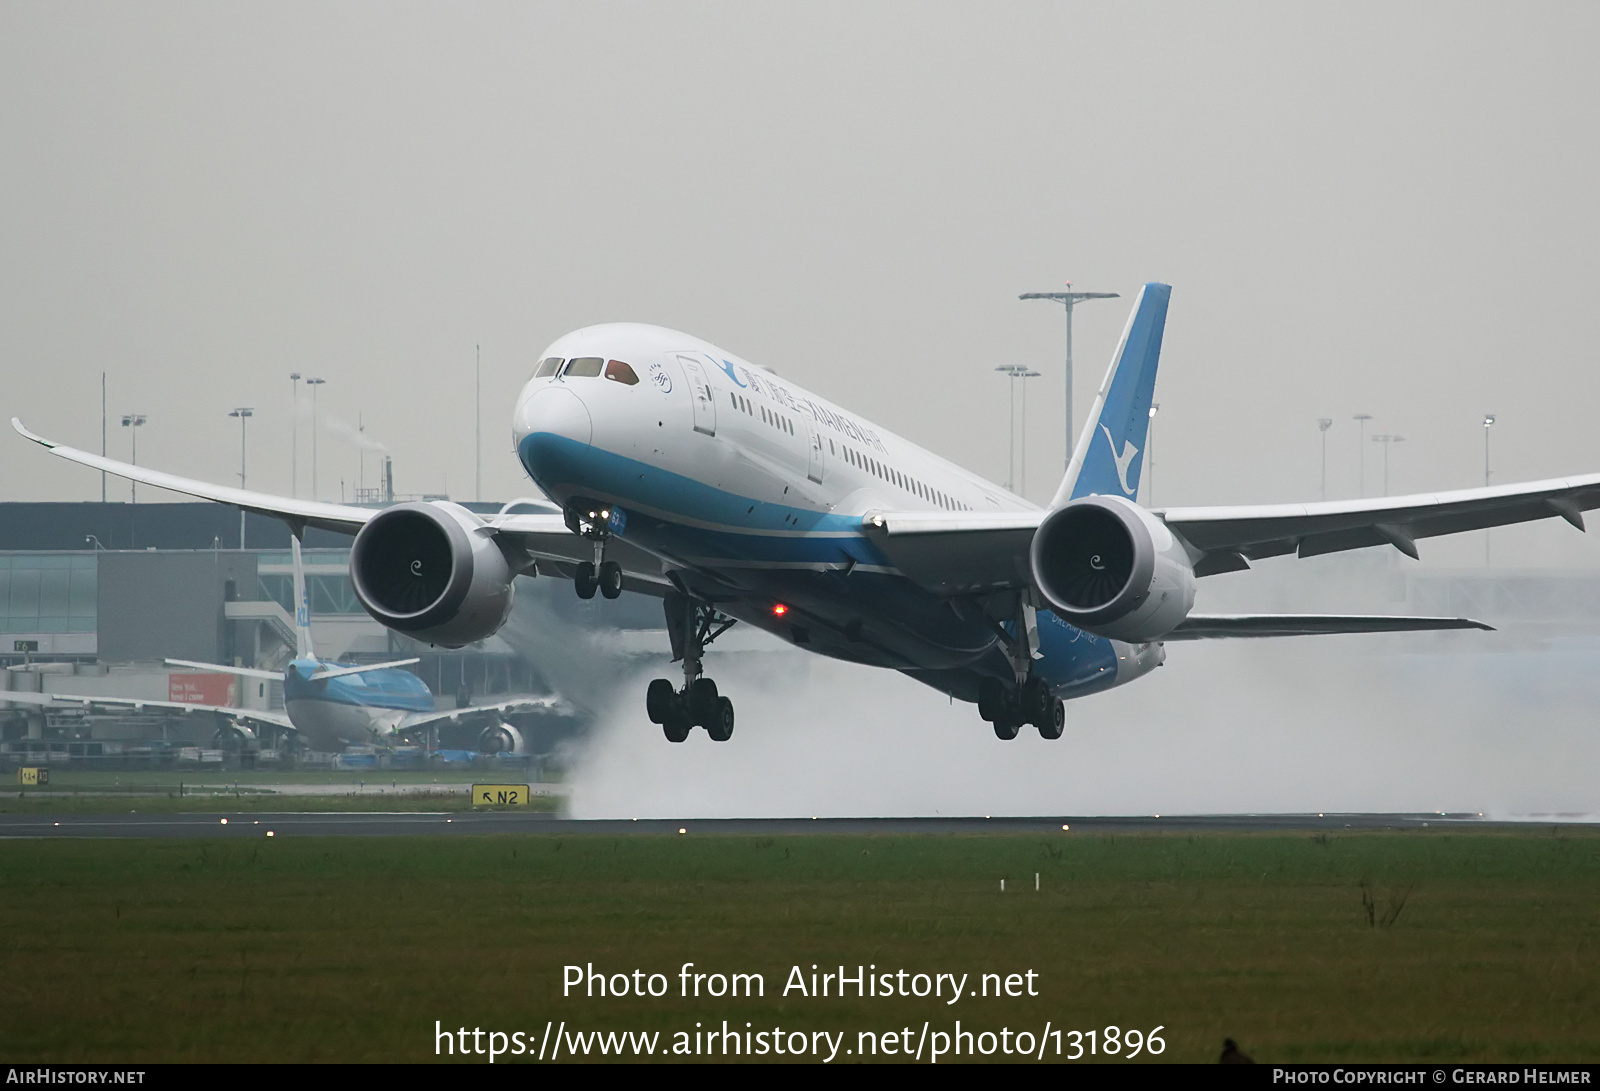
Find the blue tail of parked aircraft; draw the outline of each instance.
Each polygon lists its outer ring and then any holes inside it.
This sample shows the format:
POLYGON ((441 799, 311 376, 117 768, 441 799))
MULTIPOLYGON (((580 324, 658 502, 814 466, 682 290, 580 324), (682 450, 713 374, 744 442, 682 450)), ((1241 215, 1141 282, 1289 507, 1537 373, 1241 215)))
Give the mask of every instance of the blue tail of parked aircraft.
POLYGON ((1155 381, 1171 289, 1167 284, 1149 283, 1142 287, 1113 361, 1098 394, 1052 507, 1093 493, 1136 499, 1147 439, 1155 381))

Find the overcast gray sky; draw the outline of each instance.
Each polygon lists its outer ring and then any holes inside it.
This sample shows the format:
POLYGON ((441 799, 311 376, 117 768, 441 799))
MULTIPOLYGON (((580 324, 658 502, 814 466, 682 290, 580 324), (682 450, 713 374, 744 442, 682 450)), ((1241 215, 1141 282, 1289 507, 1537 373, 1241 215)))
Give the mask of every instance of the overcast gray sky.
MULTIPOLYGON (((1329 495, 1357 493, 1357 412, 1407 439, 1392 452, 1391 492, 1463 487, 1483 480, 1483 412, 1495 412, 1493 465, 1500 481, 1600 470, 1593 420, 1600 389, 1590 317, 1600 275, 1596 175, 1598 7, 1592 4, 449 4, 8 3, 0 7, 0 411, 56 439, 98 450, 101 370, 108 372, 112 454, 128 455, 120 413, 145 412, 140 463, 223 482, 238 470, 237 405, 253 406, 250 485, 289 491, 290 371, 322 376, 321 494, 358 477, 356 447, 338 431, 358 420, 394 454, 399 489, 473 494, 473 345, 483 345, 484 493, 499 500, 529 491, 507 445, 510 402, 543 345, 596 320, 654 321, 710 339, 998 481, 1006 472, 1006 363, 1038 368, 1029 417, 1029 494, 1046 499, 1063 462, 1060 310, 1016 295, 1074 285, 1125 295, 1079 311, 1077 400, 1086 407, 1141 282, 1173 283, 1152 468, 1155 504, 1311 500, 1319 492, 1319 416, 1337 420, 1328 437, 1329 495)), ((0 435, 0 498, 98 499, 100 479, 0 435)), ((1496 537, 1497 560, 1593 565, 1599 547, 1556 521, 1496 537)), ((1429 544, 1425 558, 1472 564, 1482 542, 1429 544)), ((1382 450, 1367 442, 1367 491, 1381 491, 1382 450)), ((310 424, 302 426, 302 491, 310 485, 310 424)))

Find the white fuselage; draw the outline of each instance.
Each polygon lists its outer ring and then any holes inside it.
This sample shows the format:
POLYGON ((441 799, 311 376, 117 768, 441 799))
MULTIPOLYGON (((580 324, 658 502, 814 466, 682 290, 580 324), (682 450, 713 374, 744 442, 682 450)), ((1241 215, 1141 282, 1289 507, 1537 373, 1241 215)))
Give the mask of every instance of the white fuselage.
MULTIPOLYGON (((612 530, 677 571, 686 587, 727 613, 820 653, 897 669, 971 700, 980 674, 1010 671, 991 624, 961 604, 930 594, 899 575, 862 531, 862 517, 874 512, 1021 512, 1038 510, 1025 500, 767 371, 695 338, 651 325, 617 324, 581 329, 552 343, 518 400, 512 424, 519 457, 530 475, 559 504, 597 501, 617 510, 612 530)), ((1063 696, 1103 689, 1144 673, 1158 663, 1161 653, 1092 636, 1040 614, 1042 665, 1053 658, 1050 683, 1063 696)))

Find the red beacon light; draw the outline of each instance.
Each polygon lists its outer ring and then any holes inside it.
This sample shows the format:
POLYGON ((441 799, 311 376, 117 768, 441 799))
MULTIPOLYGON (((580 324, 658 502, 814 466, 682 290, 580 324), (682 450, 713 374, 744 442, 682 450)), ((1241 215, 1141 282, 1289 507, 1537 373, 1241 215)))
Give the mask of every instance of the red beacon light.
POLYGON ((776 617, 784 616, 788 612, 788 608, 785 604, 779 603, 772 606, 772 614, 776 617))

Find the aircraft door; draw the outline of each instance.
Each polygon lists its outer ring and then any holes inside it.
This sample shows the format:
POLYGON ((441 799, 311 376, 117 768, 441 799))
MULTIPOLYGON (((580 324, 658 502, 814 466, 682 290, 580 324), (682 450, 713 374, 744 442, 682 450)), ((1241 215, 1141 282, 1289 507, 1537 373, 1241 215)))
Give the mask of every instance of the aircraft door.
POLYGON ((677 359, 687 374, 693 408, 694 430, 713 437, 716 432, 715 397, 707 379, 703 363, 691 356, 679 354, 677 359))
POLYGON ((807 419, 806 423, 809 440, 809 453, 808 476, 811 481, 821 483, 824 477, 824 464, 822 451, 823 437, 814 422, 807 419))

